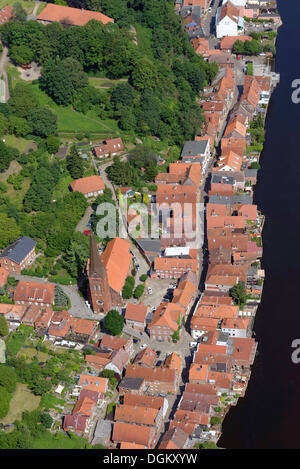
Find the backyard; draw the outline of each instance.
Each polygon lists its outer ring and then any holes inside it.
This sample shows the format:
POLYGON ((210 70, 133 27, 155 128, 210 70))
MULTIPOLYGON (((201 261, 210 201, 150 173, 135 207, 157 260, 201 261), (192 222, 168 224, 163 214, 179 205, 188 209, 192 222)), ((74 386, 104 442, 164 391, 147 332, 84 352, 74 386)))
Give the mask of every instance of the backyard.
POLYGON ((31 411, 35 409, 39 406, 41 398, 40 396, 36 396, 28 389, 27 384, 17 383, 10 405, 9 411, 7 415, 0 421, 3 425, 12 424, 16 420, 22 420, 22 415, 24 411, 31 411))

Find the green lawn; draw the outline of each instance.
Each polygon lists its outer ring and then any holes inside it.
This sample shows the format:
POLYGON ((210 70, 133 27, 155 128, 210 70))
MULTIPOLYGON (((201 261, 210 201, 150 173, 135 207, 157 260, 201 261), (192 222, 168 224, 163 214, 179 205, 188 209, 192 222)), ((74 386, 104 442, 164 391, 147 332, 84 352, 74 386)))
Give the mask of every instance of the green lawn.
POLYGON ((62 433, 58 433, 54 435, 49 432, 44 432, 39 438, 35 440, 33 445, 33 449, 84 449, 88 441, 85 439, 80 437, 73 434, 71 437, 62 433))
MULTIPOLYGON (((36 2, 24 0, 18 0, 18 1, 26 11, 29 14, 31 14, 34 8, 36 2)), ((0 9, 1 9, 8 5, 13 6, 16 1, 17 0, 0 0, 0 9)))
POLYGON ((14 135, 7 134, 2 137, 5 139, 5 143, 8 145, 18 149, 21 152, 19 153, 24 153, 27 149, 33 142, 33 140, 27 140, 23 138, 19 137, 17 137, 14 135))
POLYGON ((45 92, 40 89, 38 84, 31 84, 31 85, 38 99, 41 106, 47 107, 54 111, 58 119, 58 131, 61 133, 70 133, 72 134, 88 132, 99 134, 116 135, 121 135, 121 132, 117 125, 117 121, 110 119, 100 120, 95 111, 88 111, 86 115, 75 111, 70 105, 65 107, 63 106, 58 106, 45 92))
POLYGON ((64 406, 65 404, 65 400, 63 399, 58 398, 55 396, 51 394, 45 394, 42 398, 40 402, 40 408, 46 410, 52 409, 61 410, 58 406, 64 406))
POLYGON ((10 175, 19 173, 20 172, 22 168, 20 164, 15 160, 12 160, 9 167, 7 170, 0 174, 0 182, 6 182, 7 179, 10 175))
POLYGON ((38 351, 34 348, 26 348, 23 346, 18 353, 19 356, 23 355, 26 356, 27 361, 30 362, 31 362, 34 356, 37 356, 38 360, 38 361, 42 361, 45 362, 51 356, 44 352, 38 351))
POLYGON ((123 78, 118 80, 117 79, 115 80, 106 78, 94 77, 89 77, 88 82, 89 80, 89 84, 97 88, 102 87, 106 88, 110 88, 117 84, 127 82, 128 80, 127 78, 123 78))
POLYGON ((38 16, 42 11, 45 7, 46 5, 46 3, 41 3, 38 7, 36 15, 38 16))
POLYGON ((24 411, 31 411, 37 408, 39 405, 41 398, 40 396, 35 396, 28 388, 26 384, 17 383, 15 392, 14 393, 12 399, 10 403, 10 408, 8 413, 0 422, 4 424, 4 425, 12 423, 16 420, 22 420, 22 415, 24 411))
POLYGON ((66 175, 60 179, 54 190, 53 195, 53 199, 55 200, 60 197, 62 197, 67 194, 69 193, 69 185, 73 180, 71 176, 70 175, 66 175))
POLYGON ((23 201, 24 197, 30 186, 31 182, 30 178, 24 178, 23 181, 21 190, 18 190, 18 191, 14 189, 13 185, 6 182, 8 189, 5 195, 9 197, 11 201, 13 201, 17 206, 21 208, 23 201))

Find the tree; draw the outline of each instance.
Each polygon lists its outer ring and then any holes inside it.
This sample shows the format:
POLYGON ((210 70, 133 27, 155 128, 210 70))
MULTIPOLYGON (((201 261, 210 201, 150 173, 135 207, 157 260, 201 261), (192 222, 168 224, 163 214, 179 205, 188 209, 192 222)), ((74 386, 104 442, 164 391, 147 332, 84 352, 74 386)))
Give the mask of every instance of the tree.
POLYGON ((31 127, 34 134, 43 137, 47 137, 52 134, 56 133, 57 127, 57 116, 53 112, 46 108, 40 108, 36 108, 29 111, 27 116, 28 122, 31 127))
POLYGON ((158 82, 158 72, 157 68, 146 56, 135 61, 133 69, 131 73, 131 81, 133 85, 137 90, 142 91, 146 89, 150 89, 155 88, 158 82))
POLYGON ((239 282, 233 287, 232 288, 230 292, 232 298, 234 299, 235 303, 241 306, 245 305, 246 301, 247 301, 247 297, 245 285, 241 282, 239 282))
POLYGON ((55 291, 55 304, 58 306, 64 306, 64 307, 68 306, 69 300, 68 302, 68 297, 64 292, 61 286, 57 285, 56 284, 55 291))
POLYGON ((57 137, 53 135, 49 135, 47 138, 46 143, 48 152, 51 154, 53 154, 57 152, 59 148, 60 144, 60 139, 57 137))
POLYGON ((125 283, 122 290, 122 296, 124 299, 128 299, 132 297, 135 280, 133 276, 128 276, 125 281, 125 283))
POLYGON ((13 21, 23 23, 26 21, 27 15, 26 11, 24 9, 21 4, 22 3, 17 2, 13 4, 13 21))
POLYGON ((33 61, 34 57, 34 51, 30 48, 26 46, 22 45, 18 46, 13 46, 10 48, 9 55, 12 60, 18 65, 28 64, 33 61))
POLYGON ((45 428, 50 429, 53 423, 53 420, 51 416, 47 413, 43 413, 41 416, 40 421, 45 428))
POLYGON ((60 59, 55 60, 57 61, 51 60, 48 61, 43 68, 42 75, 39 80, 42 89, 59 105, 67 106, 72 100, 74 89, 72 81, 64 64, 60 59))
POLYGON ((144 288, 145 288, 143 284, 141 284, 137 286, 134 291, 133 296, 137 299, 138 299, 142 296, 144 292, 144 288))
POLYGON ((32 129, 31 128, 31 127, 25 118, 19 117, 14 115, 10 115, 8 119, 8 123, 9 133, 14 134, 18 137, 24 137, 30 133, 32 129))
POLYGON ((108 331, 113 335, 117 335, 121 334, 122 331, 124 326, 124 321, 123 316, 118 313, 118 311, 114 310, 110 310, 107 314, 105 318, 105 326, 108 331))
POLYGON ((9 410, 10 405, 11 395, 4 387, 0 387, 0 419, 1 419, 6 416, 9 410))
MULTIPOLYGON (((18 159, 19 155, 19 151, 18 150, 8 146, 1 140, 0 141, 0 173, 5 170, 9 167, 10 163, 13 159, 18 159)), ((0 229, 1 231, 1 226, 0 229)))
POLYGON ((67 158, 67 168, 72 178, 77 179, 83 177, 84 169, 83 165, 83 161, 79 154, 77 149, 75 145, 72 145, 71 149, 70 154, 67 158))
POLYGON ((239 40, 235 41, 235 42, 233 46, 233 53, 239 55, 239 54, 243 54, 244 50, 244 45, 243 41, 239 40))
POLYGON ((8 121, 6 116, 5 118, 5 115, 1 113, 0 116, 0 136, 4 135, 6 132, 8 128, 8 121))
POLYGON ((21 235, 20 230, 14 218, 10 218, 4 213, 0 213, 0 248, 4 248, 8 245, 14 242, 21 235))
POLYGON ((37 98, 29 84, 21 83, 17 83, 11 92, 11 96, 8 103, 9 112, 18 117, 26 118, 31 109, 38 108, 39 104, 37 98))
MULTIPOLYGON (((8 334, 9 330, 5 317, 1 315, 0 318, 0 336, 6 336, 8 334)), ((1 375, 0 377, 0 385, 1 383, 1 375)))

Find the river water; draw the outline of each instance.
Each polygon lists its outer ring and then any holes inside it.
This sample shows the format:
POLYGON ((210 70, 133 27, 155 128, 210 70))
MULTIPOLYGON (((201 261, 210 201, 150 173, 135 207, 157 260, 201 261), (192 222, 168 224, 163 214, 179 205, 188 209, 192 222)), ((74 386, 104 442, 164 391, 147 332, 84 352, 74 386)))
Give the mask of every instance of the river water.
POLYGON ((300 104, 293 104, 291 97, 293 90, 291 86, 294 79, 300 79, 300 47, 299 34, 300 2, 295 0, 278 0, 278 8, 284 24, 279 30, 276 44, 277 52, 275 71, 281 74, 281 81, 272 95, 266 121, 266 140, 260 162, 261 167, 255 192, 255 202, 266 218, 263 233, 263 255, 262 264, 266 276, 261 304, 258 308, 254 325, 255 337, 259 344, 252 374, 245 397, 240 399, 237 406, 231 408, 224 421, 223 433, 218 445, 224 448, 300 448, 299 426, 300 418, 300 365, 292 362, 291 355, 294 350, 291 346, 293 340, 300 337, 300 143, 300 104))

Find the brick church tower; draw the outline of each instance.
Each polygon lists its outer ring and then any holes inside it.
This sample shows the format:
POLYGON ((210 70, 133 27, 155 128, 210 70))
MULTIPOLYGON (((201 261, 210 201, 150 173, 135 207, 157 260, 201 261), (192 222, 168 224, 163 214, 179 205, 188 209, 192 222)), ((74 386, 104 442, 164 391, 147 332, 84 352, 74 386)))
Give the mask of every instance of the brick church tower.
POLYGON ((91 235, 90 240, 90 258, 88 262, 87 270, 89 283, 88 296, 88 300, 94 313, 97 314, 106 314, 111 309, 112 305, 112 301, 110 288, 108 282, 106 269, 101 260, 96 243, 95 239, 93 235, 91 235))

